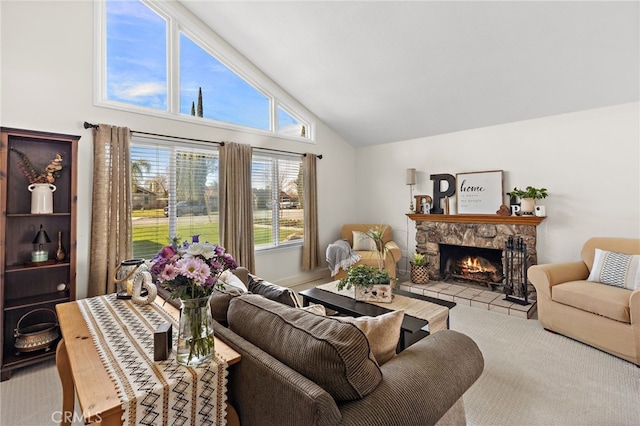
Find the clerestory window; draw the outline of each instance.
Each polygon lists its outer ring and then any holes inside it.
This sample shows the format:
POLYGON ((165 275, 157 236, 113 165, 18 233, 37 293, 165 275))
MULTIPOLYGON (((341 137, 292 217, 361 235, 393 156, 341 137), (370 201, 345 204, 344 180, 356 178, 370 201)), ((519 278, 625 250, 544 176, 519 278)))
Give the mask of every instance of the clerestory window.
POLYGON ((189 16, 175 11, 171 3, 136 0, 108 0, 97 3, 101 9, 100 20, 102 47, 98 61, 100 73, 97 101, 99 105, 164 116, 185 121, 201 120, 205 124, 221 127, 268 133, 304 141, 313 141, 313 124, 302 110, 290 107, 296 103, 266 78, 252 74, 251 78, 243 73, 243 64, 225 59, 236 55, 220 53, 223 48, 214 34, 202 31, 189 16))
POLYGON ((187 114, 219 121, 265 130, 270 130, 269 112, 270 102, 268 97, 256 89, 233 72, 197 43, 182 32, 180 38, 180 114, 187 114))

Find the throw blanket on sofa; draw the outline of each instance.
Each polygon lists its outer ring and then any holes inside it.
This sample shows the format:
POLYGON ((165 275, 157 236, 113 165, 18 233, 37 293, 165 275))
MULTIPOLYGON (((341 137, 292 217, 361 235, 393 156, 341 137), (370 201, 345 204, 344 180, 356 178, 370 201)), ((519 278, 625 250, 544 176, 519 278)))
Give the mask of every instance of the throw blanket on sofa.
POLYGON ((348 241, 346 240, 338 240, 328 246, 326 252, 326 258, 332 277, 338 273, 340 268, 346 270, 352 265, 358 262, 362 257, 353 251, 348 241))

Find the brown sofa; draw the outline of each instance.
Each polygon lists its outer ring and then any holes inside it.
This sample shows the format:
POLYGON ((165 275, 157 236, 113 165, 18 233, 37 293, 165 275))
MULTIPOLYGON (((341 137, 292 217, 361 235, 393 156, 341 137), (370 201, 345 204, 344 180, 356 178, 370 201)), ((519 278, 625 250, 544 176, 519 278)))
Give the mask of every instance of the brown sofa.
POLYGON ((640 239, 598 237, 589 239, 582 248, 580 261, 567 263, 534 265, 529 268, 528 277, 537 290, 538 318, 545 329, 567 336, 634 363, 640 366, 640 289, 633 290, 587 281, 594 264, 595 249, 628 254, 640 254, 640 239))
POLYGON ((227 309, 227 326, 214 322, 216 336, 242 355, 241 361, 229 367, 228 384, 228 399, 237 411, 242 426, 352 425, 373 426, 403 425, 411 426, 467 424, 462 396, 483 372, 484 361, 480 351, 472 339, 456 331, 443 330, 421 340, 380 366, 371 358, 368 341, 362 332, 352 324, 321 316, 253 294, 243 294, 229 299, 227 309))
MULTIPOLYGON (((382 238, 385 244, 385 250, 383 259, 384 269, 388 270, 392 279, 396 278, 396 264, 402 258, 402 253, 397 243, 392 240, 392 227, 382 224, 346 224, 342 226, 341 235, 341 239, 347 240, 352 248, 353 246, 353 231, 366 232, 373 229, 379 228, 384 229, 382 238)), ((378 257, 376 251, 368 251, 356 250, 356 253, 361 256, 361 260, 352 266, 361 264, 378 267, 378 257)), ((347 272, 341 268, 338 273, 333 278, 338 280, 346 277, 347 272)))

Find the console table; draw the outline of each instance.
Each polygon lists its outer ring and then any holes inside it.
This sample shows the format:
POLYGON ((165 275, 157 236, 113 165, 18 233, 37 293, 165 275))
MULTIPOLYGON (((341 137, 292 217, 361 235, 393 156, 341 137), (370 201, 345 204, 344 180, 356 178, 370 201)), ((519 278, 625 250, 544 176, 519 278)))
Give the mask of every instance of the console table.
MULTIPOLYGON (((56 353, 56 363, 62 385, 63 395, 62 420, 60 425, 70 425, 73 420, 74 406, 74 394, 77 395, 85 424, 98 423, 106 426, 121 425, 123 412, 118 394, 115 385, 107 371, 94 344, 88 327, 85 321, 77 301, 57 305, 56 307, 62 338, 58 345, 56 353)), ((216 337, 215 342, 216 352, 230 365, 240 362, 240 355, 216 337)), ((238 416, 232 406, 227 404, 227 425, 239 424, 238 416)), ((180 311, 167 303, 162 307, 177 320, 180 311)), ((162 300, 158 299, 158 303, 162 304, 162 300)))

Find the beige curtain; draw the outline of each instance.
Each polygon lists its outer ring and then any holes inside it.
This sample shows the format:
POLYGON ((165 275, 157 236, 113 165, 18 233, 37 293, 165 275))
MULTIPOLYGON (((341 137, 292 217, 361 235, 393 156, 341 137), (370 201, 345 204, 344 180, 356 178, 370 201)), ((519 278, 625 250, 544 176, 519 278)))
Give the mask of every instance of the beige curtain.
POLYGON ((234 258, 240 266, 244 266, 251 272, 255 272, 255 263, 253 233, 253 200, 251 184, 251 174, 252 150, 250 145, 226 142, 220 149, 219 187, 220 211, 220 238, 221 244, 234 258))
POLYGON ((130 130, 126 128, 100 124, 98 128, 93 130, 94 148, 92 213, 88 297, 114 292, 115 288, 112 279, 115 269, 121 260, 130 258, 132 253, 131 222, 130 130))
POLYGON ((318 232, 318 212, 317 189, 317 177, 316 166, 317 156, 313 154, 307 153, 304 158, 303 163, 304 203, 304 238, 302 254, 302 270, 313 270, 321 265, 321 254, 319 249, 318 232))

